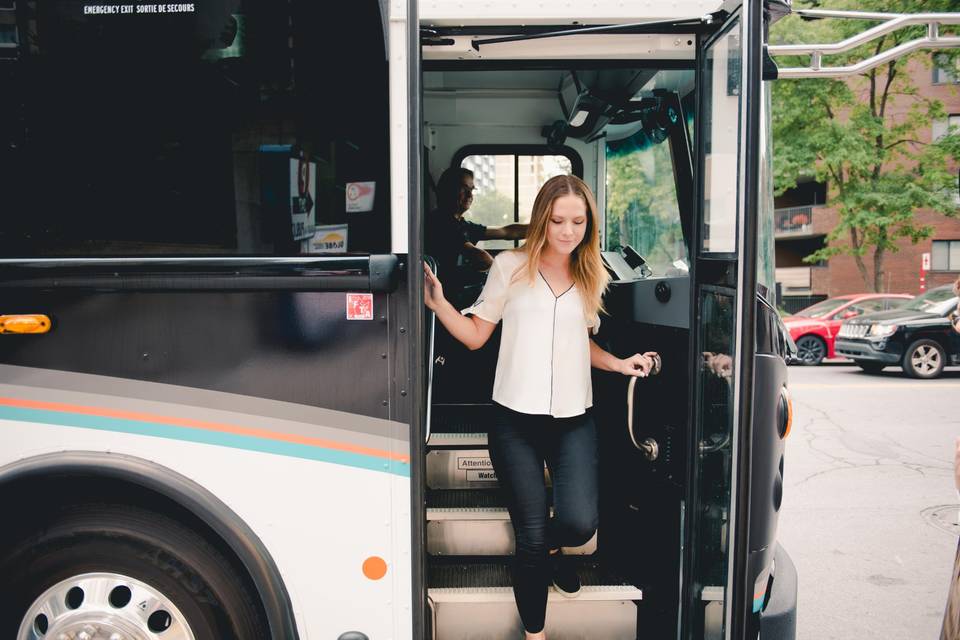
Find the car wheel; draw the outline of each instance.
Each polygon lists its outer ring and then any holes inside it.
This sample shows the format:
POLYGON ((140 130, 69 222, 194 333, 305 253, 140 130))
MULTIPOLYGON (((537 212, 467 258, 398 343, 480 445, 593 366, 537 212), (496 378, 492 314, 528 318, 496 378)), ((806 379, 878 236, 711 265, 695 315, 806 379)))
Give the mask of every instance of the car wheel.
POLYGON ((797 348, 797 360, 800 364, 812 366, 820 364, 826 356, 827 352, 827 347, 825 342, 819 337, 812 335, 801 336, 796 342, 797 348))
POLYGON ((941 346, 937 342, 927 339, 921 339, 911 344, 905 352, 903 358, 902 366, 905 373, 911 377, 925 379, 936 378, 941 374, 945 365, 946 354, 941 346))
POLYGON ((886 366, 886 364, 866 361, 855 361, 855 364, 865 372, 871 374, 876 374, 881 372, 886 366))
POLYGON ((63 638, 169 638, 173 640, 259 640, 270 636, 257 600, 229 560, 204 538, 174 520, 160 514, 123 505, 85 504, 58 509, 31 533, 6 546, 0 558, 0 599, 0 637, 27 640, 63 638))

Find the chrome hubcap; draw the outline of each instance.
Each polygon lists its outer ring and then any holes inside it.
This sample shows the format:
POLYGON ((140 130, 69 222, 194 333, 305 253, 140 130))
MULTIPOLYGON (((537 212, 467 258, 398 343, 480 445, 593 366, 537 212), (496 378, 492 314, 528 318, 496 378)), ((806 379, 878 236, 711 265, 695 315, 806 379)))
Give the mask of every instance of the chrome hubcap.
POLYGON ((183 615, 170 599, 153 587, 137 580, 115 573, 88 573, 69 578, 49 588, 34 601, 25 614, 19 629, 17 640, 196 640, 194 635, 183 615))
POLYGON ((923 374, 928 374, 937 370, 940 365, 940 354, 936 349, 928 345, 924 345, 917 348, 913 353, 911 357, 911 363, 914 369, 923 374))

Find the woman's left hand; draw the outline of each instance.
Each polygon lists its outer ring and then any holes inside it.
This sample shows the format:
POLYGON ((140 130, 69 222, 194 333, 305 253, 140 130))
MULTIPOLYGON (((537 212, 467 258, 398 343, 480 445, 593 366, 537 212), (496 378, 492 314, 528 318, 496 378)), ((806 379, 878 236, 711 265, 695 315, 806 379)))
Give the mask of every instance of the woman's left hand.
POLYGON ((650 357, 640 354, 635 354, 619 361, 618 371, 624 375, 640 377, 647 377, 653 367, 653 362, 650 357))

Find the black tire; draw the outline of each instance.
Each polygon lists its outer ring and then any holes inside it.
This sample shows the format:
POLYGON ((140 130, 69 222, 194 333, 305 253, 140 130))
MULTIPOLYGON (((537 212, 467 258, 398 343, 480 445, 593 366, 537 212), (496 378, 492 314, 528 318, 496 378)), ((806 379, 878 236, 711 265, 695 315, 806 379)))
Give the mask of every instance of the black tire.
POLYGON ((815 335, 809 334, 800 337, 796 342, 798 351, 796 361, 798 363, 807 366, 815 366, 820 364, 827 355, 827 346, 824 340, 815 335))
POLYGON ((939 377, 942 373, 946 362, 946 354, 942 346, 934 340, 926 339, 921 339, 912 343, 904 352, 902 360, 902 368, 908 376, 921 379, 931 379, 939 377))
POLYGON ((21 621, 33 602, 50 587, 64 580, 86 573, 114 573, 146 583, 166 597, 178 608, 198 640, 263 640, 270 637, 259 603, 229 560, 204 538, 171 518, 135 507, 113 504, 73 505, 59 509, 34 530, 3 549, 0 559, 0 603, 0 638, 16 638, 21 621))
POLYGON ((855 361, 856 365, 860 368, 865 372, 869 374, 877 374, 881 372, 886 366, 885 364, 881 363, 865 361, 855 361))

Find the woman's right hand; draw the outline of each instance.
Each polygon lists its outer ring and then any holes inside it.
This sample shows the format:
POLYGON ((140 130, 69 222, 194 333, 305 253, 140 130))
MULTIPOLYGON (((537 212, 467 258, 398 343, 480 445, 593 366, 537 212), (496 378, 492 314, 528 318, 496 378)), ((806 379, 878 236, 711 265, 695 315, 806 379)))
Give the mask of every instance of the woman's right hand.
POLYGON ((437 311, 438 307, 445 301, 442 285, 439 280, 427 264, 424 261, 424 300, 427 307, 433 311, 437 311))

